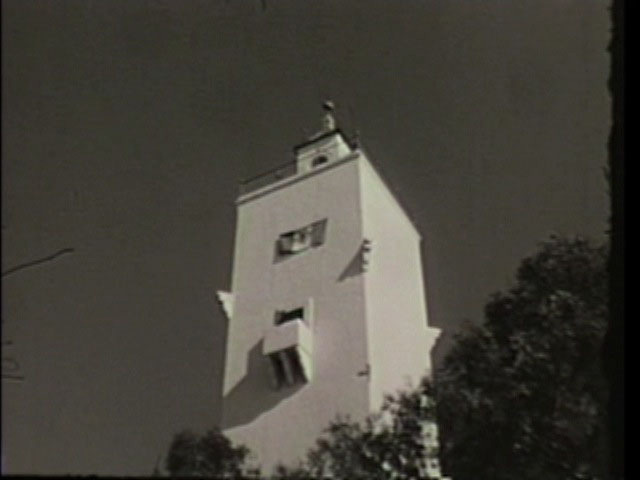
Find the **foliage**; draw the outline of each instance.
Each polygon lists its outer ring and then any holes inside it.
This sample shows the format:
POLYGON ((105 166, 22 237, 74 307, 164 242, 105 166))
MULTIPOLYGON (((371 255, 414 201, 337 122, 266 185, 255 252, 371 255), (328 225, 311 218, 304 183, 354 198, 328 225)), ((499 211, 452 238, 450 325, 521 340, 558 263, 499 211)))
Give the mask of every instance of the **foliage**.
POLYGON ((280 466, 276 469, 276 476, 292 478, 326 477, 343 478, 407 479, 412 478, 429 478, 428 462, 437 461, 437 445, 431 443, 427 437, 437 435, 429 427, 435 424, 435 408, 433 389, 429 381, 425 379, 418 389, 386 397, 380 413, 370 416, 361 424, 346 418, 338 418, 330 424, 321 438, 317 440, 316 446, 309 451, 305 460, 295 468, 280 466))
POLYGON ((495 294, 486 305, 484 325, 471 327, 458 338, 437 374, 438 417, 441 428, 442 455, 445 471, 456 480, 559 479, 593 479, 606 477, 606 440, 603 426, 605 422, 606 387, 601 367, 601 346, 608 319, 608 294, 607 253, 604 247, 593 247, 585 240, 553 237, 542 245, 538 253, 524 260, 518 270, 514 287, 504 294, 495 294))
POLYGON ((166 468, 171 476, 214 476, 220 478, 236 478, 246 474, 244 464, 249 452, 248 448, 242 445, 234 446, 230 440, 216 428, 203 435, 199 436, 188 430, 179 433, 174 436, 166 460, 166 468))

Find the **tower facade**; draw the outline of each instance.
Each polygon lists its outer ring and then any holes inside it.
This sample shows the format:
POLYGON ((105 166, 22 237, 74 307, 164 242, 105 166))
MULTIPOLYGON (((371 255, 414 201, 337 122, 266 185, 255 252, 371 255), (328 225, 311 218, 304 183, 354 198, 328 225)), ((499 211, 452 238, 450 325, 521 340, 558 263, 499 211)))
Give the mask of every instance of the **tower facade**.
POLYGON ((311 448, 324 429, 339 413, 360 421, 380 407, 385 394, 418 385, 421 378, 430 371, 430 351, 440 331, 428 326, 421 258, 421 236, 362 150, 352 145, 332 122, 325 122, 325 130, 294 148, 295 162, 250 181, 237 200, 237 220, 231 292, 217 292, 229 320, 224 380, 222 428, 232 440, 247 445, 257 456, 257 460, 266 474, 278 463, 293 465, 311 448))

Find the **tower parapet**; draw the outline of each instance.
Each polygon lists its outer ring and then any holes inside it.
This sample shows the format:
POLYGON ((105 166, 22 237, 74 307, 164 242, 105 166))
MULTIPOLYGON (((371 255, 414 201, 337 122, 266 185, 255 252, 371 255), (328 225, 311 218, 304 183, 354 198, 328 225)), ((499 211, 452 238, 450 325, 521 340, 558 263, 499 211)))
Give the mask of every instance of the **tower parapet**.
POLYGON ((307 173, 341 159, 355 151, 353 144, 345 135, 341 129, 337 127, 333 112, 335 108, 333 102, 327 100, 323 105, 324 114, 322 118, 322 128, 303 142, 293 147, 294 159, 244 181, 240 182, 240 196, 251 193, 286 179, 307 173))

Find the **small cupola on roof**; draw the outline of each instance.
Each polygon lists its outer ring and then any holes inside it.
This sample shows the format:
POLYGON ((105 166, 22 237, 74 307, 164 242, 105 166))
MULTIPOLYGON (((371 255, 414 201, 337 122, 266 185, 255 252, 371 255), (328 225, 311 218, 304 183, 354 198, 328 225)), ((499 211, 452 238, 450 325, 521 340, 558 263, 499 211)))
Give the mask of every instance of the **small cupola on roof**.
POLYGON ((337 127, 333 112, 336 109, 332 101, 326 101, 323 105, 324 114, 322 118, 322 129, 304 142, 294 147, 294 152, 296 157, 298 174, 310 171, 341 159, 348 155, 353 151, 340 128, 337 127))

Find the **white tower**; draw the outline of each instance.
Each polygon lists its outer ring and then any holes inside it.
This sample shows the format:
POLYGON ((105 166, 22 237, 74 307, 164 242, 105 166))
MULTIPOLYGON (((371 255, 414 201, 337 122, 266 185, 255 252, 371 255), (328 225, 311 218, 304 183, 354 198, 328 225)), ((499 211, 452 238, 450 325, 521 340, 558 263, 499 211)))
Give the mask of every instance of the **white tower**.
POLYGON ((229 319, 224 382, 222 428, 233 441, 246 444, 256 455, 263 472, 268 474, 278 462, 293 466, 313 444, 324 428, 339 414, 360 420, 380 407, 385 394, 416 385, 430 369, 430 351, 440 330, 428 327, 420 249, 421 236, 361 149, 351 146, 331 116, 332 105, 327 103, 322 132, 294 148, 295 162, 248 181, 237 201, 237 223, 231 293, 219 292, 219 299, 229 319))

